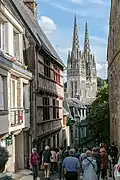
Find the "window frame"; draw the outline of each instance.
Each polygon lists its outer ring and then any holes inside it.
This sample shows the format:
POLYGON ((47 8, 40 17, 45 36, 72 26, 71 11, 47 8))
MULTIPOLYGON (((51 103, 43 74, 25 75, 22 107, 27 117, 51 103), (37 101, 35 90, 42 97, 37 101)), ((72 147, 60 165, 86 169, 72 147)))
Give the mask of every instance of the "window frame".
POLYGON ((0 111, 4 111, 5 109, 5 95, 4 91, 5 93, 4 88, 5 88, 4 85, 4 75, 3 77, 0 73, 0 77, 3 87, 2 86, 3 92, 0 92, 0 95, 1 93, 3 97, 2 98, 3 104, 0 105, 0 111))
POLYGON ((18 31, 15 28, 13 28, 13 52, 14 52, 14 55, 17 58, 17 60, 21 62, 21 60, 20 60, 20 32, 18 31), (17 38, 17 40, 15 40, 15 33, 17 38), (18 49, 16 52, 15 51, 17 49, 18 49), (18 43, 15 43, 15 41, 18 43), (16 44, 18 45, 16 46, 16 44), (17 41, 18 41, 18 42, 17 41), (18 46, 18 47, 17 46, 18 46), (17 48, 16 48, 17 47, 17 48))
POLYGON ((43 121, 47 121, 50 120, 50 101, 49 97, 44 97, 42 98, 43 104, 43 121))
POLYGON ((4 22, 1 21, 0 24, 0 49, 4 51, 5 47, 5 29, 4 22))
POLYGON ((11 96, 10 96, 10 101, 11 103, 10 103, 11 104, 11 109, 16 109, 17 108, 17 80, 12 78, 12 77, 10 81, 11 81, 11 96), (13 86, 12 86, 12 82, 14 82, 15 83, 15 95, 14 95, 14 98, 15 98, 15 104, 13 105, 13 86), (14 106, 14 105, 16 105, 14 106))

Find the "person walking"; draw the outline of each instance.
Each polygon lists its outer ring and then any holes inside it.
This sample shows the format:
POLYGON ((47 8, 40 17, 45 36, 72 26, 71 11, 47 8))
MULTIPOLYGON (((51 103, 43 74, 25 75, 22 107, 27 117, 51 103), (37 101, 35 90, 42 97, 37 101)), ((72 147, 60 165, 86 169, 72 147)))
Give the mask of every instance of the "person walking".
POLYGON ((69 155, 69 156, 64 159, 62 165, 63 170, 66 180, 78 180, 80 177, 80 165, 79 161, 75 156, 75 150, 73 147, 71 150, 70 148, 69 155))
POLYGON ((63 157, 65 158, 69 156, 69 152, 70 148, 68 145, 65 151, 64 150, 63 157))
POLYGON ((106 149, 103 147, 100 149, 101 161, 101 178, 104 179, 102 180, 107 179, 107 173, 108 161, 108 157, 106 149))
POLYGON ((98 180, 100 180, 101 164, 101 158, 99 148, 96 147, 92 149, 92 153, 94 158, 96 159, 97 165, 97 170, 98 180))
POLYGON ((9 154, 7 150, 4 148, 0 146, 0 180, 13 180, 11 176, 8 176, 5 172, 4 174, 5 166, 6 165, 9 158, 9 154))
POLYGON ((32 152, 30 155, 29 164, 30 162, 30 168, 32 169, 33 173, 33 180, 37 180, 38 172, 38 167, 40 159, 40 158, 35 147, 34 149, 33 147, 32 152))
POLYGON ((47 146, 46 145, 45 150, 43 153, 42 160, 42 164, 45 165, 45 172, 44 170, 45 175, 45 179, 49 179, 50 178, 50 174, 51 162, 50 160, 52 155, 50 149, 50 148, 51 147, 47 146))
POLYGON ((54 148, 52 148, 51 153, 51 160, 50 158, 51 162, 51 172, 54 173, 55 172, 56 160, 56 150, 55 152, 54 148))
POLYGON ((87 156, 82 162, 83 176, 83 180, 98 180, 97 171, 97 163, 95 159, 92 155, 92 152, 88 150, 86 153, 86 157, 87 156))
POLYGON ((61 177, 62 173, 62 167, 63 157, 62 146, 61 148, 60 146, 59 151, 56 156, 56 158, 58 165, 58 174, 59 180, 61 180, 62 175, 61 177))

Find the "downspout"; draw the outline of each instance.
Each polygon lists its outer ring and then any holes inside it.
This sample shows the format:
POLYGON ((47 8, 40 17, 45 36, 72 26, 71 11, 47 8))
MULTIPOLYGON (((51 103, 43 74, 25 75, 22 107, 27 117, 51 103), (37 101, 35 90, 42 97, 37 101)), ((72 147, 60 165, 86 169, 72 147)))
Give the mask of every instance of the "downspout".
MULTIPOLYGON (((37 98, 37 93, 39 90, 39 77, 38 64, 38 59, 37 55, 38 55, 41 48, 40 46, 37 50, 37 45, 36 43, 35 50, 36 53, 35 58, 35 70, 36 68, 35 75, 38 77, 35 78, 37 82, 37 85, 35 91, 35 128, 36 132, 35 130, 35 136, 37 140, 37 131, 38 133, 37 128, 38 128, 37 125, 37 102, 36 104, 37 98)), ((37 146, 37 143, 36 144, 37 146)))

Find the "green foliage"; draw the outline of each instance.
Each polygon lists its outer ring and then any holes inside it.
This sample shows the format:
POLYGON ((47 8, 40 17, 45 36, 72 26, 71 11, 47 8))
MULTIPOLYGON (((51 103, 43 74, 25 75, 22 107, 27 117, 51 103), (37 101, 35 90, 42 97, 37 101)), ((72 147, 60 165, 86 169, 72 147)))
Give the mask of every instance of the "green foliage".
POLYGON ((68 117, 67 121, 66 126, 71 126, 72 125, 72 121, 71 118, 68 117))
POLYGON ((92 104, 91 112, 90 113, 87 118, 88 122, 89 122, 89 126, 91 134, 94 139, 98 139, 100 143, 103 139, 105 141, 109 139, 109 131, 110 127, 109 129, 110 123, 109 111, 108 94, 108 85, 105 81, 104 84, 102 88, 101 88, 97 94, 97 98, 96 99, 92 104))
POLYGON ((99 77, 97 77, 97 85, 98 89, 102 88, 104 86, 104 82, 107 82, 107 80, 105 80, 99 77))

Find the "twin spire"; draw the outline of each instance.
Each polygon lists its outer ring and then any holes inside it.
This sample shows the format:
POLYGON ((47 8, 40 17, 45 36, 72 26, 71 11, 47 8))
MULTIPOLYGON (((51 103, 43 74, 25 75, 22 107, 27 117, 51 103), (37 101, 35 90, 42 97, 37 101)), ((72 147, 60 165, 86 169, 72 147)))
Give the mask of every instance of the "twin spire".
MULTIPOLYGON (((73 42, 72 51, 74 51, 76 55, 77 58, 77 54, 79 51, 79 40, 78 31, 76 19, 76 15, 75 14, 74 21, 74 29, 73 38, 73 42)), ((87 22, 86 20, 85 29, 85 33, 84 48, 84 52, 87 56, 88 53, 90 53, 90 43, 89 39, 88 26, 87 22)))

